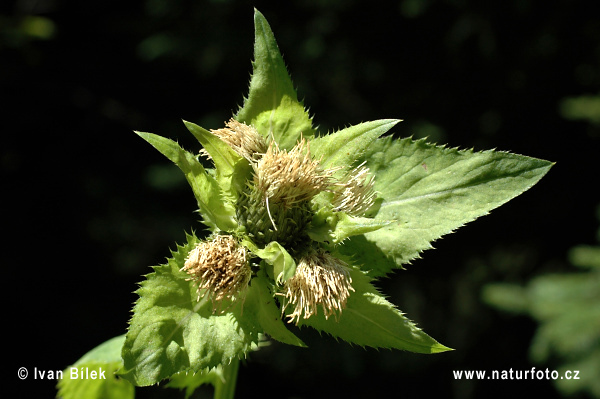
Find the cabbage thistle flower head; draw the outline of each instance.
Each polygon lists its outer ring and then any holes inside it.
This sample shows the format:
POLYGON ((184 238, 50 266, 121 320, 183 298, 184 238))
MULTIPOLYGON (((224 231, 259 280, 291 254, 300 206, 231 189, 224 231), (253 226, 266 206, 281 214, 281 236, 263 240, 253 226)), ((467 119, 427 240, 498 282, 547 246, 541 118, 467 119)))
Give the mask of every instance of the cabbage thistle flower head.
POLYGON ((207 295, 213 303, 214 309, 225 301, 234 299, 246 289, 250 280, 251 272, 247 256, 247 251, 245 247, 239 245, 231 235, 222 235, 208 241, 199 243, 189 252, 184 265, 181 269, 189 275, 189 280, 197 284, 198 300, 207 295))
POLYGON ((305 346, 301 339, 289 328, 289 323, 318 330, 356 345, 406 350, 422 353, 436 353, 450 350, 425 333, 379 292, 375 281, 407 265, 433 246, 432 242, 502 205, 534 185, 553 166, 551 162, 500 151, 459 150, 408 138, 395 139, 387 133, 401 120, 385 119, 359 123, 326 134, 313 127, 312 118, 298 98, 270 27, 261 13, 255 10, 255 56, 248 95, 232 118, 211 130, 186 121, 185 125, 201 145, 189 152, 173 140, 152 133, 136 132, 180 168, 194 193, 206 239, 189 234, 165 265, 157 266, 141 285, 122 353, 124 376, 137 385, 151 385, 182 371, 199 371, 233 363, 257 346, 263 334, 286 344, 305 346))
MULTIPOLYGON (((373 205, 376 196, 373 190, 373 180, 364 164, 336 176, 343 168, 339 167, 325 168, 310 152, 310 141, 301 136, 290 150, 280 148, 276 141, 261 136, 255 128, 231 118, 222 129, 210 131, 242 158, 238 161, 247 165, 251 172, 246 174, 246 178, 235 204, 237 228, 234 233, 242 242, 258 245, 257 251, 273 242, 281 243, 295 265, 295 274, 284 281, 279 280, 275 287, 276 298, 280 298, 282 314, 288 309, 293 309, 287 317, 289 321, 297 323, 314 315, 320 307, 326 319, 333 315, 339 316, 345 307, 350 293, 354 290, 351 285, 350 268, 341 260, 332 255, 319 243, 312 240, 309 233, 317 207, 311 201, 319 194, 331 199, 330 207, 336 211, 357 215, 363 213, 373 205)), ((209 242, 199 244, 191 250, 183 268, 198 284, 199 298, 207 294, 217 305, 224 300, 231 300, 248 285, 251 277, 247 253, 252 256, 252 250, 239 245, 232 235, 220 236, 209 242)), ((205 148, 200 152, 211 157, 205 148)), ((260 262, 255 268, 260 269, 260 262)))

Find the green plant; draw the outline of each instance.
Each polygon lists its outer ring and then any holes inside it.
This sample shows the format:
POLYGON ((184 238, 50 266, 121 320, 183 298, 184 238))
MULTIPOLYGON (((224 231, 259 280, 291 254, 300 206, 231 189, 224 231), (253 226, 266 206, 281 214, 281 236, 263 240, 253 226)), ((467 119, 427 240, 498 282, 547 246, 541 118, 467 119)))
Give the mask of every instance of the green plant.
MULTIPOLYGON (((600 374, 600 246, 581 245, 571 248, 568 254, 569 263, 580 269, 569 273, 544 274, 534 278, 524 286, 506 283, 487 284, 482 293, 484 301, 497 308, 511 313, 528 315, 537 321, 539 325, 530 345, 530 360, 536 364, 549 363, 558 363, 557 371, 561 377, 567 372, 577 371, 577 378, 556 378, 554 382, 559 391, 565 396, 569 396, 579 391, 588 393, 594 397, 600 398, 600 381, 594 377, 600 374)), ((598 207, 598 217, 600 220, 600 207, 598 207)), ((598 230, 598 240, 600 243, 600 230, 598 230)))
MULTIPOLYGON (((78 368, 106 363, 119 370, 116 374, 137 386, 148 386, 170 378, 169 386, 185 389, 188 396, 202 383, 213 383, 216 398, 233 398, 238 362, 268 337, 290 345, 306 346, 285 324, 310 327, 357 345, 431 353, 450 350, 425 333, 374 288, 374 280, 402 267, 431 247, 431 242, 510 200, 535 184, 553 166, 551 162, 503 152, 462 150, 432 145, 423 140, 399 139, 382 136, 400 121, 390 119, 363 123, 323 135, 314 130, 312 120, 297 96, 267 20, 255 11, 255 57, 248 98, 225 127, 210 131, 190 122, 184 123, 202 146, 199 156, 183 149, 175 141, 150 133, 136 133, 181 168, 196 198, 203 223, 212 231, 208 237, 198 238, 192 231, 164 265, 156 266, 141 284, 127 334, 114 339, 109 347, 103 345, 77 362, 78 368), (202 166, 208 160, 212 167, 202 166)), ((82 388, 80 381, 65 379, 59 383, 59 394, 68 399, 82 388)), ((94 389, 112 389, 106 381, 98 381, 94 389)), ((131 397, 133 391, 122 389, 120 397, 131 397)))

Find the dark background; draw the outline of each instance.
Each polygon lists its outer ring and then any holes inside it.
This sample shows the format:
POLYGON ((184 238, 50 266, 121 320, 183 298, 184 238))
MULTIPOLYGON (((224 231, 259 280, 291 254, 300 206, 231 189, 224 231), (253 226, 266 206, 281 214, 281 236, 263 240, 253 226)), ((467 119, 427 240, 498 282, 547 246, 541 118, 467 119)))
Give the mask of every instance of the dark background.
MULTIPOLYGON (((62 370, 99 343, 125 332, 137 284, 152 265, 162 263, 176 243, 184 241, 184 231, 200 230, 193 195, 177 168, 131 131, 148 131, 176 139, 189 150, 197 146, 180 119, 190 120, 208 128, 218 128, 235 112, 247 93, 253 49, 253 6, 257 7, 269 21, 299 93, 323 132, 378 118, 404 118, 393 132, 400 136, 428 136, 434 142, 479 150, 494 148, 555 161, 555 167, 530 191, 440 241, 411 266, 378 284, 382 291, 425 331, 455 351, 434 356, 359 348, 303 329, 300 333, 310 349, 293 348, 275 343, 250 357, 240 370, 237 398, 415 397, 490 398, 534 392, 540 397, 559 397, 550 381, 455 381, 451 370, 530 370, 528 347, 537 325, 527 317, 513 317, 485 305, 481 299, 482 286, 493 281, 523 283, 542 273, 570 271, 565 254, 574 244, 595 243, 600 127, 561 111, 564 98, 600 93, 600 19, 593 11, 594 1, 548 1, 404 0, 392 1, 322 0, 275 2, 164 0, 101 1, 23 0, 0 5, 0 107, 3 251, 5 322, 5 379, 28 397, 53 397, 54 382, 16 379, 18 367, 62 370)), ((182 393, 155 387, 136 390, 139 398, 184 397, 182 393)))

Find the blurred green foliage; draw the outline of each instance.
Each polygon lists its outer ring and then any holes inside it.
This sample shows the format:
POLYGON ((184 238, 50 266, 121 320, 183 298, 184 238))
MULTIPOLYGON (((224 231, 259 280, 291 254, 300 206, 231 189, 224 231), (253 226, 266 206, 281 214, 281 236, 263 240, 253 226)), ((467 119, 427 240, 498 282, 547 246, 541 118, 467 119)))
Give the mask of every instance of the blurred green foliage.
POLYGON ((569 97, 563 99, 560 104, 560 111, 563 117, 574 120, 588 120, 592 125, 600 126, 600 95, 581 95, 583 96, 569 97))
POLYGON ((34 40, 49 40, 53 38, 56 32, 56 26, 53 20, 43 16, 27 15, 17 18, 8 18, 0 14, 0 45, 4 44, 7 46, 16 48, 24 46, 28 42, 34 40))
MULTIPOLYGON (((560 378, 554 381, 560 392, 566 397, 580 391, 585 392, 600 399, 600 354, 600 245, 581 245, 573 246, 567 253, 568 262, 571 266, 580 269, 567 272, 542 274, 533 278, 524 286, 506 283, 490 283, 483 287, 482 294, 483 300, 490 305, 508 312, 530 316, 539 324, 530 346, 529 353, 531 361, 537 364, 547 364, 556 365, 561 377, 568 370, 579 370, 579 379, 568 379, 560 378)), ((593 126, 600 125, 600 95, 584 95, 564 98, 559 102, 561 115, 566 119, 583 120, 593 126)), ((596 217, 600 222, 600 204, 596 209, 596 217)), ((600 244, 600 227, 596 234, 596 239, 600 244)))
MULTIPOLYGON (((563 376, 566 370, 579 370, 579 379, 558 379, 553 382, 566 397, 578 391, 586 391, 595 397, 600 398, 600 351, 600 246, 581 245, 572 248, 568 254, 569 264, 581 269, 570 273, 546 274, 534 278, 525 286, 503 283, 488 284, 483 291, 483 299, 492 306, 514 313, 528 315, 537 321, 539 326, 530 346, 530 359, 537 364, 545 364, 558 365, 557 371, 563 376)), ((598 218, 600 221, 600 207, 598 207, 598 218)), ((600 242, 600 228, 597 235, 600 242)))

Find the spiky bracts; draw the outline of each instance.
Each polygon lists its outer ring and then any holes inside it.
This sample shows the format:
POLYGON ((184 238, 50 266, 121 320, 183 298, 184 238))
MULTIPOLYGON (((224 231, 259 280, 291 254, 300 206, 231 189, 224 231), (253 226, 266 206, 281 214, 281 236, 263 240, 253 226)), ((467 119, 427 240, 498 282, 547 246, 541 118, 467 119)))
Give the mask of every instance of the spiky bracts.
POLYGON ((294 254, 309 245, 309 238, 307 234, 307 229, 312 219, 313 214, 309 203, 305 201, 289 208, 277 203, 269 203, 268 207, 265 199, 262 193, 253 187, 249 188, 239 196, 236 210, 238 223, 244 227, 244 232, 256 244, 262 247, 273 241, 277 242, 287 248, 290 253, 294 254))

